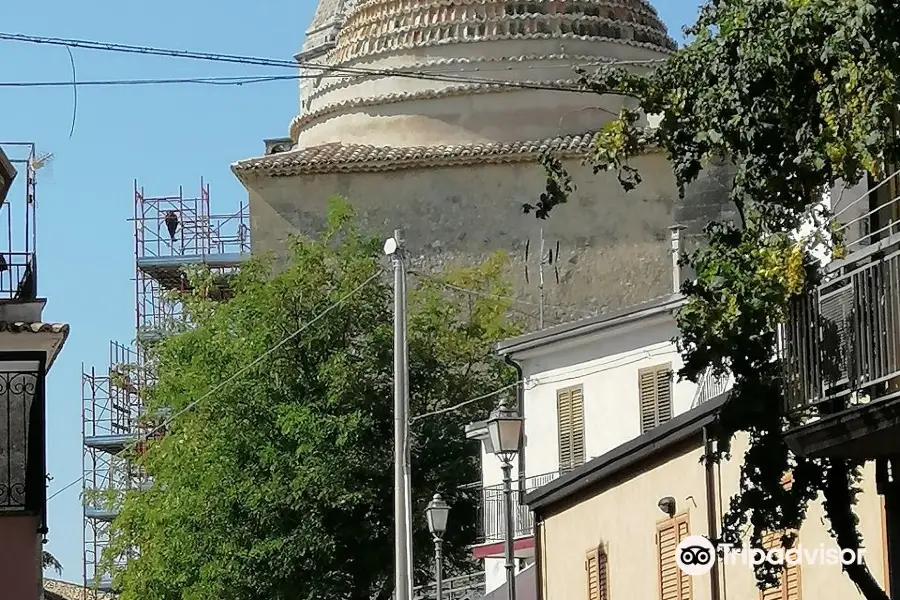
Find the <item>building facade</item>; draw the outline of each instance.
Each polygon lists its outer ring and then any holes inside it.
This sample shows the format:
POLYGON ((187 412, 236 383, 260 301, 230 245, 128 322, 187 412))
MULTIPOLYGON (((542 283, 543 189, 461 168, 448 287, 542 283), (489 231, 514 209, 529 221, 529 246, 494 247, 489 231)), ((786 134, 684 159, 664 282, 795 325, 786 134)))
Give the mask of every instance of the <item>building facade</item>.
MULTIPOLYGON (((708 573, 690 576, 678 568, 675 556, 677 543, 689 535, 716 537, 730 497, 738 490, 740 465, 747 438, 737 437, 733 452, 735 459, 706 467, 700 460, 714 433, 716 411, 725 400, 724 394, 613 450, 528 495, 526 502, 534 510, 536 523, 538 599, 565 599, 608 600, 620 597, 667 600, 723 600, 727 598, 774 600, 818 600, 862 598, 858 590, 828 554, 838 549, 827 530, 820 500, 811 504, 806 521, 797 534, 795 547, 803 551, 804 561, 786 566, 776 586, 759 592, 749 560, 739 555, 716 561, 708 573)), ((868 465, 856 509, 865 546, 864 560, 879 583, 886 584, 884 510, 875 488, 875 468, 868 465)), ((770 550, 781 547, 781 532, 770 532, 764 542, 770 550)))
POLYGON ((42 596, 42 553, 48 530, 47 510, 46 425, 46 378, 69 333, 69 325, 44 322, 42 316, 47 300, 39 295, 34 229, 35 185, 38 161, 33 144, 25 143, 0 144, 0 222, 5 223, 0 242, 0 541, 0 598, 36 600, 42 596))
MULTIPOLYGON (((530 566, 535 556, 534 522, 531 510, 520 501, 522 497, 620 445, 647 432, 702 403, 725 388, 730 382, 707 379, 699 385, 677 377, 683 362, 673 341, 678 332, 674 313, 685 301, 679 294, 672 294, 603 316, 577 321, 499 343, 496 351, 520 370, 523 384, 520 407, 524 417, 524 445, 517 458, 519 465, 515 509, 515 549, 520 569, 530 566)), ((487 592, 505 586, 504 518, 501 462, 492 452, 485 422, 470 424, 467 436, 481 441, 482 479, 479 543, 472 549, 475 557, 484 560, 487 592)))
POLYGON ((290 233, 318 233, 324 221, 326 201, 335 194, 349 198, 367 228, 386 237, 396 228, 403 228, 416 270, 437 271, 452 263, 476 263, 500 248, 510 256, 510 275, 519 298, 537 302, 539 269, 541 240, 553 248, 554 271, 544 288, 549 323, 566 322, 578 314, 571 307, 596 312, 621 308, 666 294, 671 287, 666 228, 679 221, 693 234, 724 211, 730 178, 726 169, 711 168, 679 199, 669 163, 661 153, 650 153, 635 160, 644 182, 626 195, 613 172, 596 174, 581 162, 592 150, 602 127, 616 117, 624 102, 621 97, 578 92, 575 68, 617 63, 644 73, 676 48, 654 8, 644 0, 596 0, 525 2, 515 0, 439 2, 321 0, 297 61, 302 75, 300 112, 290 125, 290 138, 266 142, 266 155, 237 162, 231 167, 249 193, 254 251, 280 251, 290 233), (536 203, 547 182, 540 155, 555 148, 576 184, 568 205, 558 207, 551 219, 542 221, 523 213, 523 203, 536 203))

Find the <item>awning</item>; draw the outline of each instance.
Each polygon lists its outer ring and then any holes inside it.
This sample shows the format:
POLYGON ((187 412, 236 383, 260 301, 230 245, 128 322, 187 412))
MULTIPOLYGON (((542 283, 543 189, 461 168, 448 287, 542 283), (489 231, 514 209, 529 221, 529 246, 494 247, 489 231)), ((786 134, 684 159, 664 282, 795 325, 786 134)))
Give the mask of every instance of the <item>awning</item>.
MULTIPOLYGON (((537 584, 535 564, 531 564, 517 574, 515 581, 516 589, 516 596, 517 600, 537 600, 537 584)), ((482 600, 506 600, 507 596, 507 585, 506 583, 484 596, 482 600)))

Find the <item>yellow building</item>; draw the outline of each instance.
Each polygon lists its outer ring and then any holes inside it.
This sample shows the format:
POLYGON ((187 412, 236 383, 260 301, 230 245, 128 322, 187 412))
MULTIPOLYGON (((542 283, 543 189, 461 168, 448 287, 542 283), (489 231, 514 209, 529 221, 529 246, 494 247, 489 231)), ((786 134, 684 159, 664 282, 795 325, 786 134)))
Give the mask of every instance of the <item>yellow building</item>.
MULTIPOLYGON (((707 574, 689 576, 676 564, 676 545, 687 536, 716 536, 731 495, 737 490, 744 444, 735 439, 734 460, 706 468, 700 461, 706 443, 710 443, 716 412, 725 400, 722 395, 613 450, 528 495, 526 501, 535 513, 538 599, 543 600, 802 600, 848 600, 862 597, 829 552, 838 548, 827 531, 820 502, 812 504, 796 542, 803 555, 801 564, 788 567, 779 587, 760 593, 746 551, 717 561, 707 574)), ((863 556, 877 581, 885 586, 886 552, 883 504, 874 487, 874 468, 867 468, 857 509, 865 546, 863 556)))

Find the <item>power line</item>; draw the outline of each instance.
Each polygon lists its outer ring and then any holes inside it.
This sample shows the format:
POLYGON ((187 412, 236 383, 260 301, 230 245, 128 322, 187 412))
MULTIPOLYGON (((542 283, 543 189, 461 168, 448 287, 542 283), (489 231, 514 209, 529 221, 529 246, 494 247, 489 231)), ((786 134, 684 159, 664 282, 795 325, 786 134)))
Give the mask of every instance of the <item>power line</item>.
POLYGON ((82 81, 12 82, 0 82, 0 87, 21 88, 49 87, 96 86, 125 86, 179 84, 198 84, 228 86, 236 86, 277 81, 294 80, 303 79, 301 75, 284 75, 280 76, 254 76, 220 77, 176 78, 162 79, 129 79, 82 81))
MULTIPOLYGON (((236 64, 312 70, 322 73, 311 77, 323 77, 330 73, 349 75, 365 75, 387 76, 432 81, 493 85, 522 89, 571 92, 576 93, 594 93, 578 86, 570 85, 553 85, 545 83, 533 83, 442 74, 420 70, 380 69, 319 64, 301 61, 291 61, 229 54, 188 51, 145 46, 130 45, 69 38, 57 38, 5 33, 0 32, 0 40, 46 45, 52 45, 112 52, 159 56, 236 64)), ((603 64, 643 64, 665 59, 646 59, 641 61, 599 61, 603 64)), ((297 78, 306 78, 312 76, 306 75, 297 78)))
MULTIPOLYGON (((303 325, 252 361, 237 371, 232 375, 180 410, 171 415, 160 424, 140 436, 139 439, 129 444, 117 454, 136 448, 141 442, 145 441, 155 433, 167 427, 177 418, 192 409, 199 403, 222 389, 262 361, 289 341, 298 336, 362 289, 382 274, 380 270, 340 298, 303 325)), ((84 480, 83 475, 51 495, 48 500, 84 480)))

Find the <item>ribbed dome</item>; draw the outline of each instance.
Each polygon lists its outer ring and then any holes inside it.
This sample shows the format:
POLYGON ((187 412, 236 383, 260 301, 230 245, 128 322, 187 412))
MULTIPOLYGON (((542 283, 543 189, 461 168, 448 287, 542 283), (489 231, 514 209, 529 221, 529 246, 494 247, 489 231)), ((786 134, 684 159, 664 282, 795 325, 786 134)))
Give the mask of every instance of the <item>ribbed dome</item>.
POLYGON ((668 51, 676 48, 654 8, 641 0, 362 0, 347 17, 337 41, 337 48, 328 61, 335 64, 394 50, 464 42, 511 39, 610 39, 637 42, 668 51))
POLYGON ((291 125, 291 135, 302 147, 338 141, 393 146, 510 142, 581 133, 601 125, 621 108, 623 99, 555 90, 575 81, 573 66, 616 60, 644 70, 677 48, 653 7, 643 0, 360 0, 353 6, 343 0, 322 0, 308 34, 303 55, 336 69, 303 84, 303 109, 291 125))

